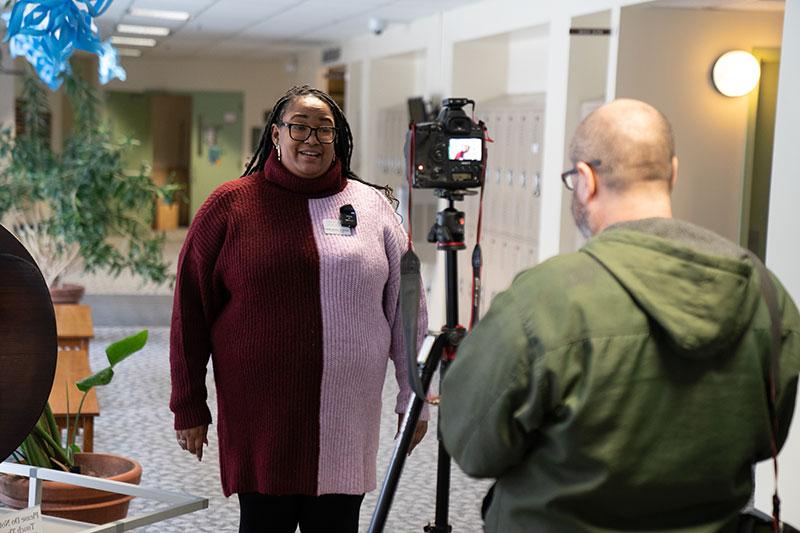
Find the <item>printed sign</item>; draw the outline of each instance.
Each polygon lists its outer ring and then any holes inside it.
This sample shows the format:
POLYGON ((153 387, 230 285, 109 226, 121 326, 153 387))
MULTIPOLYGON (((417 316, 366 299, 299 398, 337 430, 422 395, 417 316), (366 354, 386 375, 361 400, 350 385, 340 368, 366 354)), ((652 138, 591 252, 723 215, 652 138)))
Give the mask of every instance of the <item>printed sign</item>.
POLYGON ((42 533, 42 522, 40 506, 36 506, 19 511, 8 513, 0 513, 0 533, 42 533))

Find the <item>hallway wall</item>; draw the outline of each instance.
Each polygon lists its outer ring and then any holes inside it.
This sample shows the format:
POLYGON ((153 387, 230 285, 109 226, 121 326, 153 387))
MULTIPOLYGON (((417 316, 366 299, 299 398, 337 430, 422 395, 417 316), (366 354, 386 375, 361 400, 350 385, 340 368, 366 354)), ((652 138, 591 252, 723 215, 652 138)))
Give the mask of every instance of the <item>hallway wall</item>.
MULTIPOLYGON (((798 125, 800 121, 800 61, 800 0, 787 0, 784 22, 784 38, 782 44, 773 156, 766 265, 777 274, 796 303, 800 304, 800 247, 797 240, 800 235, 800 211, 797 206, 800 195, 800 173, 797 166, 798 125)), ((800 471, 800 410, 796 409, 793 424, 786 444, 779 458, 782 474, 780 487, 783 500, 784 519, 796 525, 800 524, 800 479, 794 474, 800 471)), ((756 502, 764 508, 770 503, 772 484, 771 463, 762 463, 757 471, 757 483, 756 502)))
POLYGON ((243 141, 241 159, 242 164, 251 154, 251 128, 264 128, 264 112, 272 107, 273 103, 291 86, 298 83, 314 83, 315 79, 310 79, 315 68, 300 68, 293 72, 287 72, 284 61, 255 61, 200 59, 141 59, 123 58, 123 65, 129 74, 126 82, 115 80, 106 86, 106 90, 117 90, 131 92, 153 91, 174 92, 240 92, 244 94, 244 109, 241 124, 243 141))
POLYGON ((673 194, 674 216, 704 226, 734 241, 739 242, 749 101, 748 97, 730 98, 715 91, 710 79, 710 70, 715 60, 724 52, 735 49, 751 50, 756 47, 780 47, 783 13, 765 12, 630 7, 622 10, 617 83, 617 96, 644 99, 664 113, 673 126, 679 163, 679 178, 673 194))

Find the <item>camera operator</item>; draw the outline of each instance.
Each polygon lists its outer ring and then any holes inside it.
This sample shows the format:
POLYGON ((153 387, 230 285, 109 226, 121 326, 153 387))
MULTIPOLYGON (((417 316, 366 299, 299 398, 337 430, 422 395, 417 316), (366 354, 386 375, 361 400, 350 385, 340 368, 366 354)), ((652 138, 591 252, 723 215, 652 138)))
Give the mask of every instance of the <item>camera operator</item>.
MULTIPOLYGON (((561 176, 572 195, 572 213, 578 227, 590 239, 579 252, 558 256, 519 275, 508 290, 496 297, 487 315, 464 341, 442 384, 441 431, 445 446, 464 471, 473 476, 497 479, 485 518, 487 532, 571 531, 735 531, 739 513, 753 493, 752 465, 771 456, 766 376, 770 353, 770 317, 760 291, 758 270, 743 248, 707 230, 672 218, 670 195, 678 170, 670 125, 662 114, 642 101, 618 100, 591 113, 578 128, 569 150, 574 167, 561 176)), ((784 443, 793 412, 800 364, 800 316, 792 300, 775 278, 781 319, 780 368, 777 381, 778 448, 784 443)))

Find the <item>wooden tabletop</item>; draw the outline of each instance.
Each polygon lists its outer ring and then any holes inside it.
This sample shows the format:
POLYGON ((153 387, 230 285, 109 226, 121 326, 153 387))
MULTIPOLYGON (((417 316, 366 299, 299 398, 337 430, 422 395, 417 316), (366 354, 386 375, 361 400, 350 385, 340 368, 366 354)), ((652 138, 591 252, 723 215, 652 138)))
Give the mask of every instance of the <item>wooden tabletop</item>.
MULTIPOLYGON (((52 390, 48 399, 54 415, 66 415, 69 411, 71 420, 77 412, 83 393, 75 386, 75 382, 92 374, 89 364, 87 351, 83 350, 77 350, 59 351, 57 361, 55 376, 52 390), (67 401, 69 406, 67 410, 67 401)), ((91 389, 87 396, 82 409, 82 414, 89 415, 99 415, 99 408, 95 391, 91 389)))
POLYGON ((54 304, 56 318, 57 334, 59 338, 93 338, 93 326, 90 306, 79 304, 54 304))

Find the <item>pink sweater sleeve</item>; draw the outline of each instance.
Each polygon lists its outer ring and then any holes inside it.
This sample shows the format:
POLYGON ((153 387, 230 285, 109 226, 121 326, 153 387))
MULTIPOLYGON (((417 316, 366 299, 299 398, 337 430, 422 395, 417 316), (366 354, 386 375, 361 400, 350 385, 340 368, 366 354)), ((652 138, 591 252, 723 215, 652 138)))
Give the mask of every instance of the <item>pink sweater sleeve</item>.
MULTIPOLYGON (((412 393, 409 383, 403 329, 402 316, 400 312, 400 261, 407 248, 407 235, 392 211, 391 216, 393 224, 387 228, 385 244, 389 267, 389 280, 386 286, 384 300, 385 312, 392 329, 391 358, 395 367, 395 376, 399 387, 399 391, 396 401, 395 412, 399 414, 405 413, 408 408, 409 399, 412 393)), ((427 333, 428 321, 424 287, 421 284, 418 323, 418 333, 416 341, 418 351, 427 333)), ((423 407, 420 419, 425 421, 429 419, 429 411, 426 403, 423 407)))

